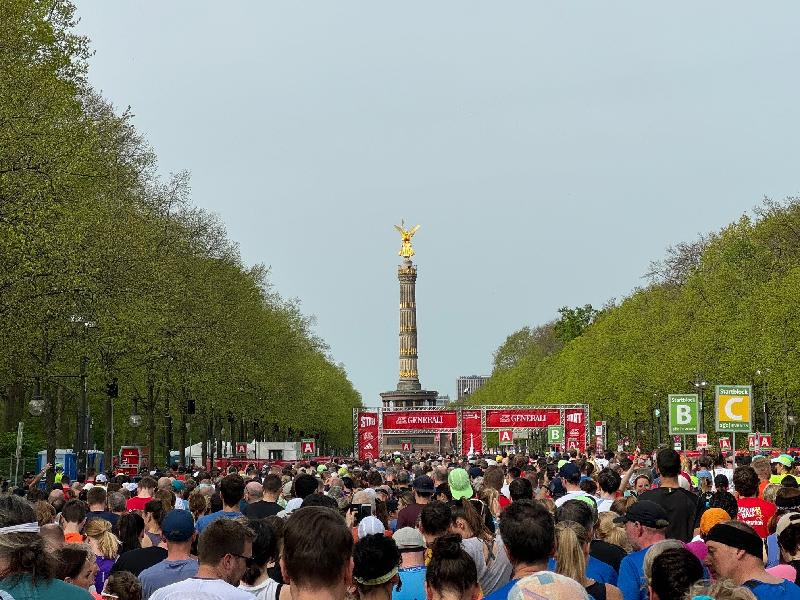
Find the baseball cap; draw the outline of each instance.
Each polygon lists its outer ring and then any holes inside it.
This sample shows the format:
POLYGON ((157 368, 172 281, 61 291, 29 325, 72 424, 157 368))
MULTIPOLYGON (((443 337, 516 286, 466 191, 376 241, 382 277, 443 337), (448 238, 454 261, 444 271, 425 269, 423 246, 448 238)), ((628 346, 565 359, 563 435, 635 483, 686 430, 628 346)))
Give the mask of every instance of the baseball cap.
POLYGON ((569 479, 576 477, 580 474, 580 468, 575 464, 571 462, 568 462, 559 468, 559 476, 569 479))
POLYGON ((162 533, 165 539, 177 542, 186 541, 190 539, 195 530, 194 521, 191 512, 186 510, 176 509, 167 513, 162 523, 162 533))
POLYGON ((508 600, 549 599, 572 599, 577 600, 588 599, 588 594, 581 584, 563 575, 547 571, 543 571, 522 578, 512 587, 508 594, 508 600))
POLYGON ((98 483, 107 483, 108 479, 106 475, 102 473, 99 473, 95 478, 95 482, 98 483))
POLYGON ((182 491, 185 489, 185 485, 183 481, 175 479, 172 483, 172 487, 174 491, 182 491))
POLYGON ((470 483, 470 479, 468 473, 462 468, 456 468, 451 471, 448 476, 448 482, 453 499, 458 500, 464 498, 470 498, 474 495, 474 491, 470 483))
POLYGON ((359 540, 369 535, 378 534, 384 534, 384 528, 382 523, 376 516, 367 516, 361 520, 358 526, 358 536, 359 540))
POLYGON ((502 462, 503 458, 501 455, 497 455, 495 459, 498 463, 502 462))
POLYGON ((415 478, 412 484, 413 489, 421 493, 434 493, 435 489, 434 484, 432 478, 426 475, 422 475, 415 478))
POLYGON ((793 466, 794 462, 793 458, 787 454, 781 454, 771 460, 771 463, 778 463, 790 468, 793 466))
POLYGON ((481 468, 477 466, 474 466, 469 469, 468 473, 470 478, 473 479, 483 476, 483 472, 481 468))
POLYGON ((792 512, 793 513, 788 513, 781 516, 777 523, 775 533, 778 538, 784 530, 788 527, 794 525, 800 525, 800 513, 792 512))
POLYGON ((328 470, 328 468, 326 465, 322 465, 322 464, 317 466, 317 472, 320 473, 324 472, 328 470))
POLYGON ((627 522, 635 522, 648 527, 661 529, 667 527, 669 523, 668 517, 664 509, 659 505, 654 502, 646 500, 639 500, 628 508, 625 515, 615 518, 614 522, 618 524, 623 524, 627 522))
POLYGON ((697 472, 697 478, 700 479, 706 479, 710 480, 714 479, 710 471, 706 470, 701 470, 697 472))
POLYGON ((394 533, 393 538, 400 552, 415 551, 421 551, 425 549, 425 541, 418 529, 410 527, 403 527, 394 533))

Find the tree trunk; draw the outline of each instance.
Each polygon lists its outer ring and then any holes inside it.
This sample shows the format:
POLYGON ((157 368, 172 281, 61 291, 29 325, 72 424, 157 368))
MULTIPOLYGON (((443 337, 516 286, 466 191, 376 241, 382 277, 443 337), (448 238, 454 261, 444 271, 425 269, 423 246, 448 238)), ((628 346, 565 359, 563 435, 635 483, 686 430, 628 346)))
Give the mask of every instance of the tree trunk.
POLYGON ((107 468, 110 468, 111 462, 111 458, 113 454, 113 430, 114 426, 113 409, 113 398, 108 394, 105 395, 105 405, 104 420, 105 424, 104 441, 104 449, 105 463, 107 468))
POLYGON ((204 415, 202 421, 201 448, 201 462, 203 469, 207 463, 208 459, 209 441, 209 426, 208 417, 204 415))
POLYGON ((179 437, 180 441, 180 464, 184 466, 189 464, 187 457, 188 452, 187 449, 187 395, 184 387, 182 395, 183 396, 180 414, 180 433, 179 437))

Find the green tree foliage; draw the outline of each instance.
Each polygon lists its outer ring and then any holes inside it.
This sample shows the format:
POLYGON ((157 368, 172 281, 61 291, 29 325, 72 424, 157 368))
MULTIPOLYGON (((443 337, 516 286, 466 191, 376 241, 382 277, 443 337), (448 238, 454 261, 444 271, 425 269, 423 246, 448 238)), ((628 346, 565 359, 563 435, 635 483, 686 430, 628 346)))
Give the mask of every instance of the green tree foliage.
MULTIPOLYGON (((589 403, 594 418, 608 420, 612 441, 617 434, 651 442, 654 435, 653 408, 666 409, 666 394, 694 392, 690 382, 698 372, 711 384, 706 394, 706 429, 713 431, 713 386, 717 384, 752 384, 755 391, 754 427, 763 431, 763 403, 766 399, 772 432, 782 443, 800 442, 800 435, 794 435, 790 415, 800 412, 800 238, 800 199, 790 198, 780 202, 767 200, 754 212, 712 234, 669 249, 665 259, 652 265, 647 286, 635 290, 620 303, 595 312, 588 305, 580 309, 560 309, 561 318, 554 326, 557 336, 565 342, 559 351, 543 356, 531 345, 516 343, 526 353, 513 357, 508 368, 496 368, 491 380, 471 397, 471 402, 485 404, 550 403, 589 403)), ((496 356, 512 355, 507 344, 498 349, 496 356)), ((528 337, 517 332, 509 340, 528 337)))
POLYGON ((227 439, 316 435, 330 447, 345 448, 351 444, 352 408, 361 405, 360 397, 294 302, 285 301, 270 285, 268 269, 261 265, 246 267, 217 217, 191 206, 188 173, 158 178, 156 156, 132 125, 130 111, 116 112, 85 80, 89 41, 73 33, 75 8, 68 0, 8 0, 0 3, 0 261, 0 323, 5 334, 0 341, 0 379, 6 430, 14 430, 39 379, 46 418, 29 420, 45 434, 50 449, 73 446, 78 383, 74 378, 83 355, 88 358, 89 397, 94 418, 95 443, 111 451, 111 401, 104 396, 106 382, 118 378, 120 396, 114 403, 115 443, 146 442, 159 463, 170 432, 175 448, 189 436, 196 442, 219 430, 222 419, 232 416, 227 439), (131 430, 126 422, 135 398, 146 421, 144 431, 131 430), (185 413, 191 399, 199 413, 190 417, 185 413))

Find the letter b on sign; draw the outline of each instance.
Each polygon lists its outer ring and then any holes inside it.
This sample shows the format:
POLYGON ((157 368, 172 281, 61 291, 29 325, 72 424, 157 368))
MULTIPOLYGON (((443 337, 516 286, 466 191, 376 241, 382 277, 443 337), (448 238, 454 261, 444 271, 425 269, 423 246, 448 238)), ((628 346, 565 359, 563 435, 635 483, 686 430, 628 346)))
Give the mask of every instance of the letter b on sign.
POLYGON ((699 421, 699 396, 696 394, 670 394, 668 397, 669 415, 669 434, 674 435, 698 434, 699 421))
POLYGON ((692 418, 691 411, 691 407, 687 405, 677 405, 676 408, 676 424, 685 426, 691 422, 692 418))

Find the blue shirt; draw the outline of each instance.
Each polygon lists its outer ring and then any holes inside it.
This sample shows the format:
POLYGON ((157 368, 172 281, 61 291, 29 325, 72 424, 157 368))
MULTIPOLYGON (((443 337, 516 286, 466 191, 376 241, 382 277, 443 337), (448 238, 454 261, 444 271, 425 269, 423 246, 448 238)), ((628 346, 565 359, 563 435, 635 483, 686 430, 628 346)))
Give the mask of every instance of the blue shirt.
POLYGON ((621 590, 624 600, 648 600, 649 594, 644 579, 643 564, 646 553, 649 548, 645 548, 636 552, 631 553, 621 561, 617 586, 621 590))
POLYGON ((751 590, 758 600, 796 600, 800 599, 800 587, 793 583, 785 580, 778 584, 771 584, 752 580, 742 584, 751 590))
POLYGON ((426 600, 425 582, 426 574, 426 566, 416 566, 418 567, 403 568, 399 569, 399 574, 402 585, 399 592, 395 586, 392 592, 392 600, 426 600))
POLYGON ((166 586, 195 576, 198 569, 198 561, 192 558, 184 560, 176 560, 174 561, 164 560, 142 571, 138 576, 142 586, 142 596, 143 600, 147 600, 156 590, 166 586))
POLYGON ((198 534, 203 532, 204 528, 219 518, 235 518, 243 516, 241 512, 235 511, 218 511, 207 515, 206 515, 197 520, 196 527, 198 534))
MULTIPOLYGON (((585 575, 589 578, 601 583, 607 583, 613 585, 617 585, 618 577, 616 571, 609 565, 590 555, 588 558, 585 575)), ((556 560, 551 558, 548 563, 548 570, 552 571, 556 571, 556 560)))
POLYGON ((486 596, 484 596, 483 600, 507 600, 509 593, 515 584, 517 583, 518 579, 511 579, 508 583, 494 591, 494 592, 486 596))

